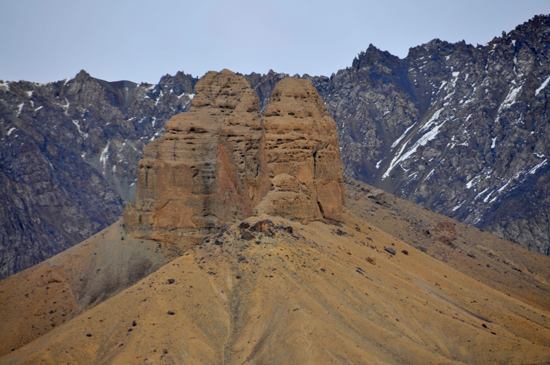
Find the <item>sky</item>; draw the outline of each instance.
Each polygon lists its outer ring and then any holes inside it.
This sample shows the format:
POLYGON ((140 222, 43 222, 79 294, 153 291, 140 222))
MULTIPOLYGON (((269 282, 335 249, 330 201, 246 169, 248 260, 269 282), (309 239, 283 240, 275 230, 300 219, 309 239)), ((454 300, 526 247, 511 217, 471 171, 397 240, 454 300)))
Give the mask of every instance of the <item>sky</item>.
POLYGON ((351 65, 354 58, 371 44, 401 58, 406 57, 409 48, 421 45, 435 38, 451 42, 465 41, 471 45, 483 44, 527 21, 535 15, 550 13, 550 0, 375 0, 302 1, 298 0, 204 0, 184 1, 162 0, 93 0, 0 0, 0 80, 17 81, 50 82, 74 77, 82 68, 94 77, 109 81, 128 80, 136 82, 157 83, 162 76, 180 71, 200 77, 210 70, 218 71, 225 68, 242 73, 266 73, 270 70, 292 74, 329 75, 351 65))

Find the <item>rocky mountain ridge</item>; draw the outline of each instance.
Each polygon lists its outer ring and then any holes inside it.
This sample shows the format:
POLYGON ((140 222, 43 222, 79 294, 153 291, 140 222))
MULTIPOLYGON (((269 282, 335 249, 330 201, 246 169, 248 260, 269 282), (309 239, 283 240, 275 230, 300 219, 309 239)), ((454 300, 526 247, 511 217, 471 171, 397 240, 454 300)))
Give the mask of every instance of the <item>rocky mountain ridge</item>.
MULTIPOLYGON (((352 66, 329 77, 302 76, 312 82, 325 102, 330 115, 337 123, 345 174, 354 177, 398 195, 546 254, 550 253, 549 183, 548 107, 550 75, 549 54, 549 16, 538 16, 484 46, 473 47, 462 42, 454 44, 436 40, 412 49, 404 60, 371 46, 354 60, 352 66)), ((0 244, 0 277, 5 277, 39 262, 87 237, 121 217, 125 202, 133 198, 137 176, 137 162, 146 143, 163 134, 165 121, 190 107, 197 79, 182 73, 164 76, 157 85, 101 81, 81 71, 74 79, 41 85, 28 82, 0 82, 0 121, 1 147, 0 172, 3 182, 1 197, 3 232, 0 244)), ((288 75, 271 72, 266 75, 244 75, 260 98, 260 111, 264 111, 275 84, 288 75)))

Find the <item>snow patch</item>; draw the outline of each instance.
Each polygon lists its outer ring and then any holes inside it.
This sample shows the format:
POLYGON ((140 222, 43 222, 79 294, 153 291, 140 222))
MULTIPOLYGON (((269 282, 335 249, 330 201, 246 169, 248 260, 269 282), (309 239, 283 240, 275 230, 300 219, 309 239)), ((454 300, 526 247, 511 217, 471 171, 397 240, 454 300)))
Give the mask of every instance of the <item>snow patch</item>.
POLYGON ((474 199, 474 201, 476 200, 488 190, 490 189, 488 188, 487 188, 481 192, 479 194, 478 193, 474 199))
POLYGON ((529 171, 528 173, 533 175, 534 174, 535 174, 537 170, 547 164, 548 160, 549 159, 545 159, 544 161, 538 164, 529 171))
POLYGON ((406 129, 402 135, 395 141, 394 142, 391 146, 392 149, 396 147, 400 142, 407 134, 416 124, 417 123, 414 123, 406 129))
POLYGON ((4 89, 7 92, 9 92, 10 89, 9 82, 5 82, 3 81, 1 82, 0 83, 0 89, 4 89))
POLYGON ((100 162, 103 163, 103 173, 105 173, 105 167, 107 160, 108 156, 107 156, 110 143, 109 141, 106 146, 103 150, 100 157, 100 162))
POLYGON ((522 87, 523 86, 520 86, 516 88, 512 88, 509 92, 507 96, 500 106, 498 111, 499 113, 505 108, 509 107, 515 103, 516 102, 516 98, 520 91, 522 87))
POLYGON ((13 131, 17 129, 14 127, 10 128, 11 129, 7 132, 7 136, 10 136, 13 131))
POLYGON ((479 182, 480 178, 479 174, 477 177, 476 175, 473 179, 466 183, 467 190, 468 189, 470 189, 479 182))
POLYGON ((535 96, 537 96, 545 87, 546 89, 546 87, 550 81, 550 76, 548 76, 548 77, 535 92, 535 96))
POLYGON ((460 209, 460 207, 467 201, 463 201, 463 202, 456 206, 452 209, 453 212, 459 209, 460 209))
POLYGON ((492 142, 491 149, 494 149, 496 145, 496 143, 497 137, 493 137, 495 138, 492 138, 492 142))
POLYGON ((18 118, 21 113, 22 109, 24 105, 24 103, 22 103, 18 105, 19 110, 17 116, 18 118))
POLYGON ((82 132, 81 127, 80 129, 79 121, 75 120, 72 120, 73 124, 77 127, 79 133, 82 137, 86 138, 88 137, 88 133, 86 133, 82 132))

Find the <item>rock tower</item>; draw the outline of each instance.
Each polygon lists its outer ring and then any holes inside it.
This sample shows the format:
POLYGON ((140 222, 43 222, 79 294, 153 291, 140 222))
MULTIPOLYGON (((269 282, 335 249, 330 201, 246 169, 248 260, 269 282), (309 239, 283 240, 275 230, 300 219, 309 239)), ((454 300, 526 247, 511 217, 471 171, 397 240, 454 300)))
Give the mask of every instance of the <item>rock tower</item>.
POLYGON ((139 161, 137 190, 133 204, 128 203, 124 216, 125 226, 133 236, 176 244, 184 250, 223 227, 253 215, 262 214, 277 215, 306 222, 316 220, 339 221, 344 200, 344 194, 341 159, 335 122, 330 117, 323 102, 309 81, 288 78, 281 81, 274 90, 263 118, 260 113, 259 99, 246 80, 228 70, 209 72, 195 85, 196 95, 192 102, 190 111, 175 116, 166 123, 164 136, 152 142, 144 149, 143 158, 139 161))

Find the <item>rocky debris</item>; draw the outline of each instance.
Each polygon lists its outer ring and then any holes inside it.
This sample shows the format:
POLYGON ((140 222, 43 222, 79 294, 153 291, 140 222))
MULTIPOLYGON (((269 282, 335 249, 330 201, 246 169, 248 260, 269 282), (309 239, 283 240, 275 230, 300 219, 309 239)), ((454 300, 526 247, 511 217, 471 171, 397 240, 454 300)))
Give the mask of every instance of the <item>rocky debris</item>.
POLYGON ((439 242, 444 243, 448 245, 452 245, 453 241, 457 239, 457 233, 452 222, 448 221, 443 222, 439 222, 436 226, 432 227, 428 230, 429 235, 431 236, 434 242, 439 242))
POLYGON ((267 165, 272 188, 257 208, 257 212, 280 216, 305 222, 323 219, 335 222, 340 221, 342 206, 344 202, 344 193, 341 160, 336 127, 316 89, 308 81, 286 78, 279 82, 275 87, 265 111, 263 122, 266 140, 267 165))
POLYGON ((196 95, 192 102, 190 111, 176 116, 167 122, 165 135, 151 143, 144 149, 144 157, 139 163, 137 191, 133 204, 128 204, 125 213, 125 222, 132 235, 183 245, 187 247, 218 231, 220 227, 250 216, 253 209, 269 190, 261 116, 259 112, 259 100, 245 79, 227 70, 207 73, 196 85, 196 95))
POLYGON ((366 259, 366 261, 373 265, 376 265, 376 258, 373 256, 368 256, 366 259))

